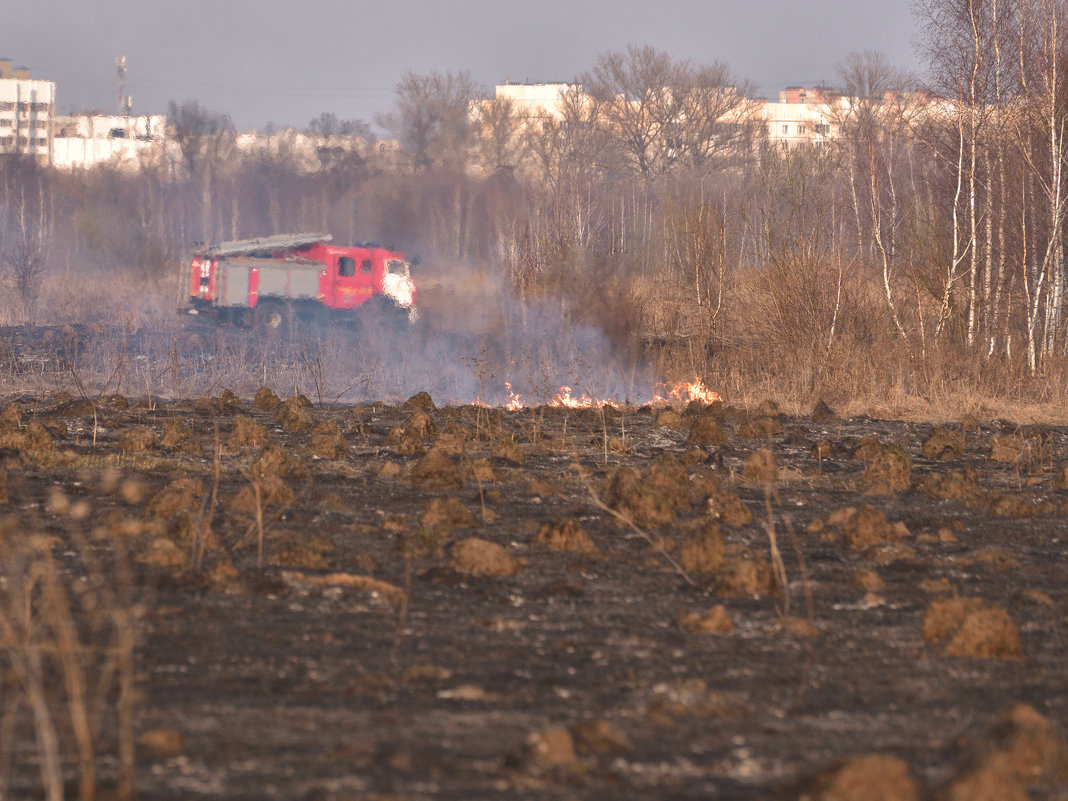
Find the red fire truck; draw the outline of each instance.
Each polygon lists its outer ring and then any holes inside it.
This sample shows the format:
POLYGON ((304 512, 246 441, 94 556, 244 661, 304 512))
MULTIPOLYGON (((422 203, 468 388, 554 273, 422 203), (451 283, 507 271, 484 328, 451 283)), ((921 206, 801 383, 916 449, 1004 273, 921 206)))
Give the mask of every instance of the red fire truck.
POLYGON ((190 314, 213 314, 234 324, 248 324, 265 331, 294 331, 301 323, 339 318, 354 319, 361 311, 375 308, 390 314, 402 314, 413 323, 417 317, 415 302, 416 288, 410 274, 411 265, 404 254, 374 243, 360 243, 350 246, 333 245, 329 234, 295 234, 236 241, 196 248, 192 256, 189 276, 190 314))

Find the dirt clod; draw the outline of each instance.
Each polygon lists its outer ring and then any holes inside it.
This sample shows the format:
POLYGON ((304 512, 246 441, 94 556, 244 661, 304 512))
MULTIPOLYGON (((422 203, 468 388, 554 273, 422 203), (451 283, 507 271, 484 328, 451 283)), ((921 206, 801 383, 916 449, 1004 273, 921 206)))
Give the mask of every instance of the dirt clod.
POLYGON ((685 615, 680 619, 680 626, 683 630, 691 633, 714 634, 729 634, 735 630, 724 605, 718 604, 706 612, 696 612, 685 615))
POLYGON ((314 423, 311 413, 313 407, 306 397, 300 395, 287 398, 276 408, 276 419, 286 431, 298 431, 307 429, 312 427, 314 423))
POLYGON ((458 572, 485 576, 508 577, 516 574, 519 569, 518 561, 503 546, 478 538, 469 538, 456 542, 450 553, 450 566, 458 572))
POLYGON ((238 452, 246 449, 255 450, 261 450, 268 441, 268 432, 263 426, 254 420, 244 415, 237 415, 234 420, 233 428, 227 442, 227 449, 232 452, 238 452))
POLYGON ((879 754, 863 754, 851 757, 823 772, 812 781, 799 797, 799 801, 917 801, 920 797, 920 787, 907 763, 896 757, 879 754))
POLYGON ((910 486, 910 479, 912 463, 911 457, 899 446, 893 445, 882 448, 871 456, 864 474, 865 480, 869 483, 871 492, 875 494, 885 494, 906 489, 910 486))
POLYGON ((435 411, 435 405, 430 394, 425 391, 420 391, 407 399, 402 408, 421 411, 427 415, 435 411))
POLYGON ((259 388, 254 398, 253 405, 258 409, 265 411, 275 411, 282 402, 280 398, 269 388, 264 386, 259 388))
POLYGON ((712 575, 719 571, 723 565, 725 558, 724 540, 718 523, 714 521, 708 521, 696 535, 680 549, 679 562, 687 573, 697 576, 707 576, 712 575))
POLYGON ((836 420, 837 416, 833 409, 821 398, 815 405, 811 413, 811 419, 817 423, 826 423, 836 420))
POLYGON ((922 444, 922 454, 929 459, 940 459, 944 460, 960 458, 963 454, 965 449, 965 439, 963 433, 947 427, 941 426, 935 428, 922 444))
POLYGON ((131 454, 142 453, 154 450, 157 443, 157 438, 154 432, 150 429, 144 426, 137 426, 130 429, 123 434, 119 444, 120 450, 124 453, 131 454))
POLYGON ((724 446, 727 442, 727 437, 714 418, 709 415, 695 418, 684 444, 695 446, 724 446))
POLYGON ((441 489, 462 489, 463 481, 458 466, 450 456, 438 449, 432 447, 416 464, 412 469, 410 476, 412 483, 423 487, 441 489))
POLYGON ((589 534, 579 522, 574 520, 565 520, 542 524, 538 533, 535 542, 552 550, 581 553, 591 553, 597 550, 589 534))
POLYGON ((765 483, 774 482, 777 477, 777 471, 774 453, 769 448, 761 448, 750 456, 746 461, 742 474, 743 480, 758 483, 765 483))
POLYGON ((955 774, 935 792, 935 801, 1026 801, 1032 798, 1061 798, 1068 783, 1068 748, 1063 735, 1049 720, 1028 704, 1019 703, 1014 705, 998 716, 989 730, 970 747, 955 774))
POLYGON ((1004 608, 988 605, 979 598, 949 598, 935 600, 929 605, 925 614, 922 631, 923 639, 929 643, 945 642, 945 651, 948 655, 993 658, 1018 658, 1021 653, 1018 627, 1004 608))
POLYGON ((167 420, 164 426, 163 434, 158 444, 165 449, 191 455, 202 453, 202 447, 188 423, 180 417, 174 417, 167 420))

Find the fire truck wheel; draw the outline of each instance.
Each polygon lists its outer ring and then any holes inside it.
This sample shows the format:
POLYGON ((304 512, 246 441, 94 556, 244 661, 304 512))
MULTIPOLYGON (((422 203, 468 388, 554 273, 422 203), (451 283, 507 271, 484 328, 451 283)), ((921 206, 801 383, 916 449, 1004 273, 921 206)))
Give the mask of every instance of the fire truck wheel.
POLYGON ((286 318, 284 310, 280 304, 270 301, 261 301, 256 306, 254 312, 254 327, 259 331, 266 333, 276 332, 280 334, 285 332, 286 318))

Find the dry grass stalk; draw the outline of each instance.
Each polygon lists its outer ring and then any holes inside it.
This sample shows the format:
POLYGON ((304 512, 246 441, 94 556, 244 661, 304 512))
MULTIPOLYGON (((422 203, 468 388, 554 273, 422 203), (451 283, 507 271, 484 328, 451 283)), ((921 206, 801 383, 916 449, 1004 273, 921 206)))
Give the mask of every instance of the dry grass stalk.
POLYGON ((73 546, 82 563, 84 582, 75 588, 70 577, 53 559, 50 540, 42 536, 3 539, 0 553, 4 582, 0 600, 0 659, 6 662, 15 681, 9 680, 0 725, 1 797, 9 786, 17 720, 24 704, 32 715, 42 787, 47 801, 58 801, 64 797, 64 762, 76 764, 79 799, 88 801, 97 795, 97 763, 103 719, 109 703, 114 703, 119 771, 115 795, 124 799, 132 796, 134 771, 133 692, 136 619, 132 597, 132 579, 124 553, 116 550, 114 564, 104 569, 81 534, 73 534, 73 546), (68 724, 73 736, 74 757, 64 754, 64 742, 58 732, 68 724))

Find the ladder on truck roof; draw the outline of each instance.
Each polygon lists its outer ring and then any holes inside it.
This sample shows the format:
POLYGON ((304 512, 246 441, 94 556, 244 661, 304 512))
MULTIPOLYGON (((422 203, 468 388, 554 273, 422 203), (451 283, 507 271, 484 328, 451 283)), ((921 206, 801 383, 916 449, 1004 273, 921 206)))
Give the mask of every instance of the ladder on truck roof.
POLYGON ((292 249, 320 242, 328 242, 332 240, 331 234, 318 233, 316 234, 283 234, 266 237, 226 242, 216 245, 206 246, 198 250, 198 255, 218 258, 235 255, 268 254, 281 250, 292 249))

